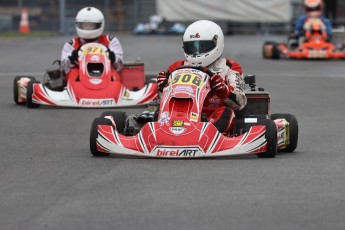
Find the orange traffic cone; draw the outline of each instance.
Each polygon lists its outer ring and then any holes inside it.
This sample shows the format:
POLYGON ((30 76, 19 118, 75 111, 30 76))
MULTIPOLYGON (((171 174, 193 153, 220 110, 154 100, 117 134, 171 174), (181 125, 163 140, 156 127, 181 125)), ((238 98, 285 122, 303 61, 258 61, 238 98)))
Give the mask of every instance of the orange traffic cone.
POLYGON ((21 19, 19 29, 19 33, 26 34, 30 33, 31 32, 30 30, 28 17, 28 13, 26 8, 22 8, 21 17, 21 19))

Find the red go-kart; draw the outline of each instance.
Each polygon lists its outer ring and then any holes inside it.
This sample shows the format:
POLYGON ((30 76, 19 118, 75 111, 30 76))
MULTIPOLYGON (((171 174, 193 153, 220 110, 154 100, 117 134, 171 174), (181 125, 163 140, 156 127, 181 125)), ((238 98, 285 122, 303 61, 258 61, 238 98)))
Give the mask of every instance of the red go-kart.
POLYGON ((19 76, 14 79, 14 100, 16 104, 25 104, 31 108, 35 108, 41 105, 73 107, 99 108, 104 107, 114 107, 133 106, 146 104, 157 97, 157 86, 156 82, 144 84, 142 88, 135 91, 127 88, 121 83, 121 75, 124 71, 117 73, 115 69, 111 68, 111 64, 107 52, 107 48, 103 45, 96 43, 89 43, 82 46, 79 51, 79 64, 78 68, 72 68, 68 73, 65 79, 67 79, 66 86, 58 90, 52 89, 49 83, 56 82, 57 80, 62 81, 62 78, 54 79, 45 79, 42 84, 33 77, 19 76))
POLYGON ((270 119, 269 108, 269 98, 265 92, 254 93, 255 89, 252 86, 250 99, 254 104, 237 116, 236 135, 226 136, 219 132, 215 126, 201 113, 203 104, 206 96, 210 90, 210 77, 213 73, 202 67, 181 67, 170 73, 169 84, 164 90, 160 98, 159 107, 156 111, 152 109, 144 112, 140 115, 127 116, 126 112, 116 111, 106 111, 93 121, 90 136, 90 149, 93 156, 106 156, 113 154, 132 156, 167 158, 196 158, 230 156, 245 154, 255 154, 259 157, 270 158, 275 157, 277 150, 290 152, 294 151, 297 145, 297 139, 298 127, 297 122, 293 115, 279 114, 274 116, 275 121, 270 119), (247 114, 258 108, 266 114, 247 114))
POLYGON ((323 25, 320 19, 310 19, 306 22, 305 29, 305 34, 304 38, 301 38, 300 44, 296 46, 291 46, 284 43, 279 43, 271 41, 265 42, 263 46, 263 57, 267 59, 278 59, 282 58, 293 59, 344 59, 345 55, 344 44, 341 44, 341 49, 337 48, 332 42, 328 41, 326 32, 322 26, 323 25))

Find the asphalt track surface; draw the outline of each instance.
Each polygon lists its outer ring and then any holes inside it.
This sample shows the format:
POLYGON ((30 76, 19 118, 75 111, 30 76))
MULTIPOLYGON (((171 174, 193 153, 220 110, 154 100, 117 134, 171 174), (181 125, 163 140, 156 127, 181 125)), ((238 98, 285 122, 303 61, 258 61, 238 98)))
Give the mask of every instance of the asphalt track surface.
MULTIPOLYGON (((257 77, 257 85, 265 88, 271 95, 272 113, 292 113, 298 118, 300 130, 299 143, 295 153, 278 155, 273 159, 259 159, 255 156, 215 159, 189 160, 145 159, 117 157, 101 158, 92 157, 89 150, 89 134, 91 123, 104 109, 68 109, 45 107, 31 109, 13 104, 12 87, 14 76, 21 73, 34 74, 40 80, 45 69, 49 67, 54 59, 59 58, 62 45, 70 37, 59 37, 39 40, 33 39, 0 40, 1 49, 0 64, 0 112, 1 124, 0 155, 0 230, 79 229, 199 229, 255 229, 259 230, 324 229, 345 229, 345 155, 344 151, 345 121, 344 97, 345 79, 345 61, 296 61, 286 60, 274 61, 261 59, 261 45, 265 39, 285 39, 281 37, 245 36, 227 36, 225 53, 241 63, 245 73, 254 73, 257 77)), ((161 37, 147 36, 134 37, 122 33, 119 37, 125 51, 125 60, 133 60, 141 56, 148 73, 155 73, 163 69, 176 59, 183 58, 181 38, 174 36, 161 37)), ((129 114, 141 112, 144 108, 125 109, 129 114)))

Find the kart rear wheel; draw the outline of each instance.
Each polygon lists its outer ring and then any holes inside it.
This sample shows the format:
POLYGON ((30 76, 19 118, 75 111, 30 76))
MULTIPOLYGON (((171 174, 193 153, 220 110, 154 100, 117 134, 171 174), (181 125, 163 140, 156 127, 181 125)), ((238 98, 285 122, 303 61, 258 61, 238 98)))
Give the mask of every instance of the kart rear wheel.
POLYGON ((109 156, 109 153, 105 153, 98 150, 97 147, 98 128, 98 125, 111 125, 111 121, 109 119, 103 118, 96 118, 93 122, 91 127, 90 136, 90 150, 93 156, 100 157, 109 156))
POLYGON ((272 41, 268 41, 263 44, 262 52, 263 58, 268 59, 279 59, 280 57, 280 53, 278 47, 278 43, 272 41))
POLYGON ((272 45, 272 42, 265 42, 262 47, 262 55, 264 59, 270 59, 272 55, 271 56, 271 52, 269 52, 269 46, 272 45))
POLYGON ((275 123, 271 120, 266 120, 268 119, 258 122, 258 125, 264 125, 266 126, 266 130, 265 137, 267 141, 267 150, 264 152, 258 154, 256 155, 260 158, 274 158, 277 152, 277 131, 275 123))
POLYGON ((276 113, 278 114, 272 114, 271 116, 271 120, 280 119, 278 118, 283 118, 287 121, 289 122, 289 128, 290 126, 289 134, 289 138, 290 142, 285 149, 280 150, 280 151, 285 152, 295 152, 293 151, 297 148, 298 142, 298 122, 295 116, 291 114, 282 114, 276 113))
POLYGON ((19 99, 19 90, 20 90, 18 86, 18 81, 22 78, 28 78, 32 80, 36 80, 35 79, 34 77, 26 76, 17 76, 14 78, 13 87, 13 94, 14 102, 19 105, 24 105, 26 104, 25 100, 24 102, 20 102, 18 101, 19 99))
POLYGON ((40 104, 38 104, 34 103, 32 99, 33 91, 33 84, 37 83, 41 83, 40 82, 35 80, 30 80, 32 81, 29 81, 27 85, 26 100, 26 104, 28 108, 36 108, 40 107, 40 104))
POLYGON ((106 111, 101 114, 101 118, 104 118, 106 116, 112 116, 116 125, 116 129, 120 134, 124 134, 124 130, 126 123, 127 118, 127 114, 125 112, 119 111, 106 111))
POLYGON ((280 52, 278 48, 278 44, 276 42, 273 46, 272 53, 272 59, 277 59, 275 60, 280 59, 280 52))

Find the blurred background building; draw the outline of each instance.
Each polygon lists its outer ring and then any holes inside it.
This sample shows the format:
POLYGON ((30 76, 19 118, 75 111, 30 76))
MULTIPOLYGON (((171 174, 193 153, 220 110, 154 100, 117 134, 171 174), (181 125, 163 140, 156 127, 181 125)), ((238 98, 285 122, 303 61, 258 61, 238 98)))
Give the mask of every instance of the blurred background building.
MULTIPOLYGON (((93 6, 98 8, 104 13, 106 20, 106 31, 111 32, 133 32, 134 28, 140 23, 148 22, 152 15, 159 15, 163 17, 165 22, 173 23, 178 22, 187 25, 197 19, 211 19, 219 23, 225 32, 229 34, 238 33, 284 33, 290 30, 295 18, 304 13, 302 4, 303 0, 235 0, 195 0, 193 1, 177 0, 105 0, 8 0, 0 0, 0 31, 17 31, 18 29, 23 6, 28 9, 29 19, 31 31, 54 31, 64 34, 75 34, 74 21, 75 16, 80 9, 86 6, 93 6), (230 17, 209 13, 213 10, 222 9, 234 10, 234 6, 241 7, 241 4, 246 4, 246 7, 242 9, 235 9, 233 13, 224 12, 230 17), (289 8, 287 11, 282 8, 276 10, 271 8, 267 9, 260 8, 265 2, 271 4, 278 3, 275 5, 288 4, 289 8)), ((337 3, 336 7, 333 12, 329 12, 335 25, 345 25, 345 0, 324 0, 326 3, 330 1, 337 3)))

